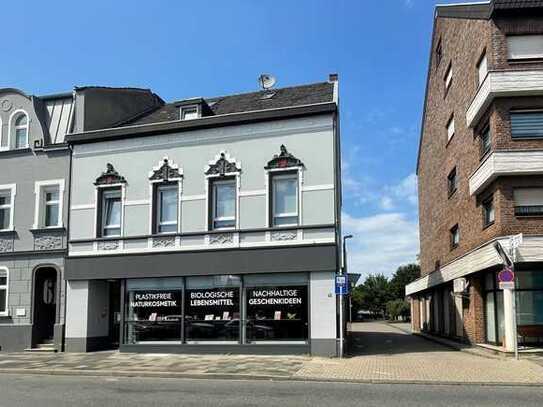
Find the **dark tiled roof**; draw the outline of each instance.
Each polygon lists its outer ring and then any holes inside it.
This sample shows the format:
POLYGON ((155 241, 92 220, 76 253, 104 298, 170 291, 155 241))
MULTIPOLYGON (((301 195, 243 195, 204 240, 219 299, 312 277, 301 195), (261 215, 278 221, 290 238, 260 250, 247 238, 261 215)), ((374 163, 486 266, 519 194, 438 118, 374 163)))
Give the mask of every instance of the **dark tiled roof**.
POLYGON ((543 7, 543 0, 494 0, 494 9, 507 9, 526 8, 539 7, 543 7))
MULTIPOLYGON (((203 99, 209 107, 209 111, 207 115, 219 115, 299 106, 328 102, 333 102, 333 83, 326 82, 312 84, 292 87, 272 89, 268 91, 263 91, 203 99), (264 95, 274 93, 273 97, 267 99, 264 95)), ((131 125, 147 124, 179 120, 179 104, 186 104, 186 100, 182 100, 166 104, 151 113, 127 123, 123 123, 122 126, 131 125)))

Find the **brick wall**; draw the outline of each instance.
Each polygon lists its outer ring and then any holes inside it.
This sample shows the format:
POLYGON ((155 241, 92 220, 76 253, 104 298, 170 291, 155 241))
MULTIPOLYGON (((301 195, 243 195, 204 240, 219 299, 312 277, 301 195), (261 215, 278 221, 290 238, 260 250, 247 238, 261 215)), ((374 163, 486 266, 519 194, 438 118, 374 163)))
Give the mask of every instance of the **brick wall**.
POLYGON ((419 299, 414 297, 415 298, 411 298, 411 323, 412 331, 415 332, 420 332, 420 303, 419 299))
POLYGON ((485 343, 485 323, 483 289, 483 280, 480 275, 476 275, 469 278, 470 287, 469 290, 469 300, 463 310, 464 326, 464 336, 466 340, 472 344, 481 343, 485 343))

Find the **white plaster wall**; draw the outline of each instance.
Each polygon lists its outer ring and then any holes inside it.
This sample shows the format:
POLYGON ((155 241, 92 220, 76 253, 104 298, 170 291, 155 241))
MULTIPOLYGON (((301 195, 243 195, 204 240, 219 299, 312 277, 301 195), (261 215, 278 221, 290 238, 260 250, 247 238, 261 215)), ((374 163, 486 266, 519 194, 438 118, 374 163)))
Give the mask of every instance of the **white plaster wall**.
POLYGON ((81 338, 87 336, 87 321, 88 311, 89 289, 89 281, 85 280, 77 281, 67 281, 66 318, 66 338, 81 338))
POLYGON ((311 310, 310 315, 311 318, 310 333, 310 339, 336 339, 336 301, 334 281, 335 272, 314 272, 310 274, 310 306, 311 310))

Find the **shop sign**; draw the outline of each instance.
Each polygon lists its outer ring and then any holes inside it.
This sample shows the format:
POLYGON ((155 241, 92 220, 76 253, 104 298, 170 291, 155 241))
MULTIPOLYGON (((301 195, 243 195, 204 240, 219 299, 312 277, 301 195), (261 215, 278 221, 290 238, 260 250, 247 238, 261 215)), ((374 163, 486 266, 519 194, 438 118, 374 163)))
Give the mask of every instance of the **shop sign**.
POLYGON ((225 306, 234 306, 235 290, 231 289, 232 290, 194 290, 190 291, 189 297, 190 301, 190 306, 195 307, 225 306))
POLYGON ((248 305, 302 305, 303 301, 301 297, 300 289, 255 289, 250 291, 250 297, 248 301, 248 305))
POLYGON ((133 297, 130 302, 130 308, 146 308, 177 307, 178 305, 178 300, 174 297, 176 297, 176 292, 172 291, 151 291, 147 292, 143 291, 134 292, 133 297))

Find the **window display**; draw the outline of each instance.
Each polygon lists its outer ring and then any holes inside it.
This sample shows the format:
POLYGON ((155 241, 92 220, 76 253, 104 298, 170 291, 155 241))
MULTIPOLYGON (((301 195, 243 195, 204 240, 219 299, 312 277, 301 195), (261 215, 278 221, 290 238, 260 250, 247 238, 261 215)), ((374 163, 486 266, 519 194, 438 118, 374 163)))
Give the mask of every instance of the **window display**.
POLYGON ((248 342, 285 340, 296 341, 307 341, 308 332, 307 309, 307 286, 276 286, 271 287, 248 288, 246 292, 247 310, 247 338, 248 342))
POLYGON ((185 333, 186 341, 239 341, 240 333, 240 278, 236 276, 211 276, 207 277, 187 277, 187 288, 185 294, 185 333))

